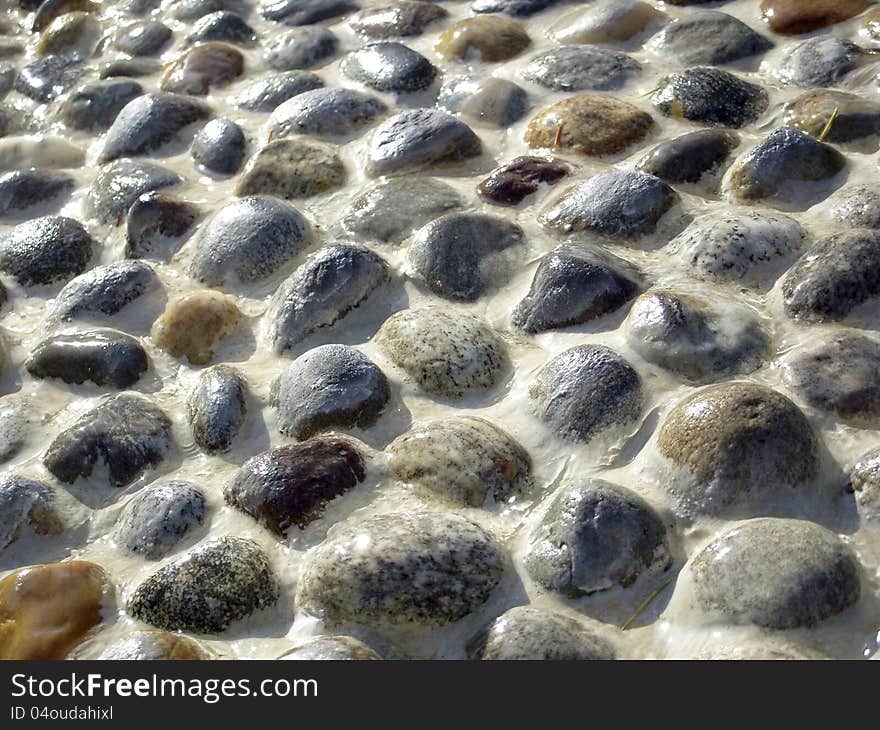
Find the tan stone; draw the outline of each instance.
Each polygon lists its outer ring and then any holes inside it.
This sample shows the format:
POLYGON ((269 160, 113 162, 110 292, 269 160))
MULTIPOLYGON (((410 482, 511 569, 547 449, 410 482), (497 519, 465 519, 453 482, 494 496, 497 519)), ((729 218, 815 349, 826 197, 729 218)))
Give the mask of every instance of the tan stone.
POLYGON ((808 32, 844 21, 857 15, 866 9, 871 3, 866 0, 762 0, 761 7, 762 16, 773 31, 782 34, 798 34, 808 32))
POLYGON ((880 7, 874 7, 865 14, 862 20, 862 25, 868 36, 874 39, 880 39, 880 7))
POLYGON ((235 329, 243 316, 232 298, 216 291, 202 290, 190 294, 169 303, 160 319, 155 323, 151 334, 156 344, 174 357, 186 357, 190 363, 199 365, 208 363, 214 355, 214 351, 221 341, 235 329))
POLYGON ((0 660, 12 660, 62 659, 73 648, 83 641, 90 630, 101 622, 101 610, 107 579, 104 570, 96 564, 83 561, 70 561, 62 563, 35 566, 21 569, 5 577, 0 583, 0 660))
POLYGON ((90 14, 83 12, 73 12, 58 17, 42 32, 36 47, 37 53, 41 55, 54 54, 71 54, 74 50, 82 55, 86 55, 91 52, 100 37, 101 29, 99 22, 90 14))
POLYGON ((783 119, 784 125, 794 127, 818 139, 825 132, 824 141, 837 143, 854 141, 880 133, 880 103, 851 94, 832 90, 818 89, 808 91, 786 105, 783 119))
POLYGON ((578 10, 562 18, 551 30, 552 36, 561 43, 603 43, 611 41, 626 41, 645 30, 651 21, 664 17, 662 13, 647 3, 639 1, 619 3, 611 2, 578 10))
POLYGON ((533 148, 551 148, 568 149, 592 156, 615 154, 642 140, 655 125, 650 115, 632 105, 601 94, 586 93, 564 99, 539 112, 530 122, 524 136, 526 142, 533 148))
POLYGON ((530 45, 530 38, 520 24, 508 18, 489 15, 467 18, 453 23, 441 34, 435 49, 442 57, 465 59, 472 53, 478 54, 483 61, 499 61, 508 59, 517 55, 530 45))

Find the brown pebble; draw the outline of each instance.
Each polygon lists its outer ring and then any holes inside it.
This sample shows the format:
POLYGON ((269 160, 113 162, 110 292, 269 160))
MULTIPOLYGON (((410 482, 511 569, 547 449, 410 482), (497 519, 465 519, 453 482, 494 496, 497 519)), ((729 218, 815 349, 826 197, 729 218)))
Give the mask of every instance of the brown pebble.
POLYGON ((68 652, 84 640, 90 630, 101 622, 101 610, 107 578, 103 568, 93 563, 82 561, 65 562, 24 568, 7 575, 0 583, 0 660, 40 660, 63 659, 68 652))
POLYGON ((783 120, 784 125, 797 128, 818 139, 824 133, 823 141, 837 143, 854 141, 880 133, 880 103, 851 94, 827 89, 815 89, 805 93, 786 105, 783 120))
POLYGON ((525 198, 538 190, 541 183, 553 185, 570 173, 570 168, 566 163, 550 158, 531 156, 520 156, 493 171, 478 187, 478 195, 488 202, 500 205, 516 206, 525 198))
POLYGON ((237 196, 260 195, 271 195, 288 200, 312 196, 337 189, 343 185, 346 177, 345 168, 338 156, 334 147, 324 143, 295 138, 283 138, 270 142, 250 161, 235 190, 237 196))
POLYGON ((539 112, 530 122, 524 136, 525 141, 533 148, 552 148, 569 149, 591 156, 615 154, 642 140, 655 125, 650 115, 632 105, 602 94, 584 93, 564 99, 539 112))
POLYGON ((34 17, 32 28, 32 32, 38 32, 43 30, 49 26, 55 19, 65 14, 76 12, 85 12, 92 13, 100 11, 102 5, 86 0, 45 0, 39 7, 34 17))
POLYGON ((488 62, 506 60, 517 55, 530 45, 530 38, 520 24, 513 20, 499 16, 476 16, 457 21, 451 25, 442 33, 436 46, 436 50, 442 57, 465 59, 471 54, 479 54, 481 60, 488 62))
POLYGON ((232 298, 216 291, 203 290, 189 294, 170 303, 161 317, 153 326, 152 337, 157 345, 175 358, 186 357, 190 363, 199 365, 209 363, 218 344, 234 330, 242 318, 242 314, 232 298))
POLYGON ((857 15, 866 9, 871 3, 867 0, 762 0, 761 7, 762 18, 767 22, 773 31, 782 34, 796 34, 805 33, 844 21, 857 15))
POLYGON ((211 88, 224 86, 244 73, 244 57, 241 52, 229 44, 213 41, 199 44, 184 53, 168 67, 162 79, 161 90, 194 95, 206 95, 211 88))

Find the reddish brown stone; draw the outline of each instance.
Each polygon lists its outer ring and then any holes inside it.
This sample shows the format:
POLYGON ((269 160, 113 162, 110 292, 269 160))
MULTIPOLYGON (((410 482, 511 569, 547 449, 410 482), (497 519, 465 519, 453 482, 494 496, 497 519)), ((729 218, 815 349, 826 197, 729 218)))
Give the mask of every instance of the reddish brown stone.
POLYGON ((222 87, 243 74, 244 70, 244 57, 234 46, 220 42, 205 42, 197 45, 182 55, 168 67, 162 79, 161 90, 194 95, 206 95, 211 88, 222 87))
POLYGON ((761 7, 762 16, 773 31, 782 34, 798 34, 808 32, 844 21, 857 15, 866 9, 871 3, 866 0, 762 0, 761 7))

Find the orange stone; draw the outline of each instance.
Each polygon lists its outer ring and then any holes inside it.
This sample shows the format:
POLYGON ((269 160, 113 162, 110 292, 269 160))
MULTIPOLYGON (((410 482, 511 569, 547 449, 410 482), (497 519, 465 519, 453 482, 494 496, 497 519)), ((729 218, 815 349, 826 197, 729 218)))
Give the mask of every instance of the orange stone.
POLYGON ((102 567, 81 560, 22 568, 0 580, 0 660, 38 660, 63 659, 69 651, 82 642, 92 628, 101 622, 101 610, 107 578, 102 567))
POLYGON ((871 3, 867 0, 762 0, 761 7, 762 16, 773 31, 782 34, 798 34, 808 32, 844 21, 857 15, 866 9, 871 3))

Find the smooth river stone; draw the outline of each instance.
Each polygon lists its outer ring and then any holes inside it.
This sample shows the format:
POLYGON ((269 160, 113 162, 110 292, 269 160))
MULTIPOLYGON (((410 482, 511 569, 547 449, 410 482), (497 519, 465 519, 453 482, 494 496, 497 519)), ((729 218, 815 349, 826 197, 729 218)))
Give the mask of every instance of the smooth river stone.
POLYGON ((437 69, 428 59, 402 43, 391 41, 378 41, 349 54, 340 66, 342 73, 348 77, 378 91, 399 93, 416 92, 428 88, 433 82, 437 74, 437 69))
POLYGON ((815 138, 834 143, 844 143, 860 140, 880 133, 880 102, 864 99, 853 94, 832 90, 823 89, 807 91, 785 106, 783 122, 786 126, 797 128, 815 138))
POLYGON ((331 87, 305 91, 282 103, 273 112, 266 126, 269 139, 300 134, 328 137, 349 135, 373 123, 387 112, 387 105, 376 96, 351 89, 331 87))
POLYGON ((509 80, 475 75, 465 75, 447 78, 440 90, 437 102, 438 107, 451 113, 458 114, 472 122, 501 128, 509 126, 524 116, 528 107, 528 98, 526 92, 519 86, 509 80))
POLYGON ((561 43, 578 43, 587 44, 625 41, 642 32, 653 22, 664 17, 662 13, 643 0, 607 0, 599 4, 590 5, 564 16, 551 27, 551 36, 561 43))
POLYGON ((169 632, 149 630, 151 631, 136 631, 128 636, 113 643, 106 647, 97 658, 98 660, 182 661, 205 660, 210 658, 208 652, 196 641, 186 636, 169 632))
POLYGON ((817 36, 789 48, 773 66, 769 68, 769 73, 785 84, 789 84, 804 87, 824 87, 837 85, 845 76, 858 67, 873 60, 873 56, 864 49, 848 40, 830 36, 817 36))
POLYGON ((399 36, 404 37, 421 35, 428 26, 448 16, 448 11, 433 2, 404 0, 393 4, 369 8, 355 14, 348 21, 349 25, 360 34, 372 39, 385 39, 399 36))
POLYGON ((542 184, 549 186, 554 185, 571 172, 570 166, 561 160, 550 158, 531 156, 520 156, 492 171, 489 176, 478 185, 478 193, 483 200, 498 205, 517 206, 527 197, 537 192, 542 184))
POLYGON ((676 62, 684 66, 709 65, 720 65, 766 52, 773 47, 773 43, 738 19, 725 13, 714 11, 696 10, 667 24, 649 41, 649 46, 660 56, 676 62))
POLYGON ((81 223, 71 218, 60 216, 46 216, 29 220, 8 230, 0 240, 0 271, 13 276, 23 286, 44 285, 72 278, 85 270, 97 245, 81 223))
POLYGON ((699 184, 705 176, 711 177, 724 168, 732 152, 740 143, 740 138, 736 133, 721 129, 707 129, 685 134, 660 143, 636 164, 636 169, 653 175, 671 184, 699 184))
POLYGON ((330 636, 320 636, 312 638, 277 658, 280 660, 303 661, 360 661, 379 660, 383 658, 366 644, 356 638, 345 636, 334 635, 330 636))
POLYGON ((333 146, 305 139, 292 138, 288 139, 278 139, 267 144, 249 161, 235 189, 235 194, 239 196, 267 195, 288 200, 313 196, 340 188, 344 184, 346 176, 345 168, 333 146))
POLYGON ((506 60, 517 55, 530 45, 530 38, 521 24, 511 19, 499 15, 469 17, 452 23, 441 33, 435 48, 440 55, 446 58, 466 59, 476 57, 485 62, 493 62, 506 60))
POLYGON ((160 88, 164 91, 202 96, 206 95, 213 89, 222 88, 244 74, 245 66, 244 56, 234 46, 216 41, 200 43, 184 53, 168 66, 162 78, 160 88))
POLYGON ((844 21, 859 14, 871 4, 868 0, 761 0, 761 15, 774 32, 782 34, 798 34, 808 32, 844 21))
POLYGON ((102 606, 108 579, 102 567, 90 562, 73 560, 65 562, 22 568, 5 576, 0 582, 0 660, 53 660, 64 659, 70 651, 86 639, 92 629, 102 622, 102 606))
POLYGON ((206 364, 213 358, 215 349, 237 328, 243 316, 232 297, 210 290, 200 290, 170 301, 163 314, 153 325, 151 336, 157 346, 166 351, 173 357, 180 358, 186 357, 190 363, 198 365, 206 364))
POLYGON ((83 209, 86 215, 96 217, 101 223, 119 225, 124 219, 129 210, 143 194, 175 186, 183 182, 183 178, 172 170, 155 164, 123 158, 115 161, 103 167, 96 177, 83 204, 83 209))
POLYGON ((529 123, 524 136, 526 143, 533 148, 555 148, 570 150, 591 156, 599 156, 619 153, 644 139, 654 126, 654 121, 649 114, 628 103, 601 94, 580 94, 559 101, 538 113, 529 123))
POLYGON ((542 53, 534 57, 523 72, 524 78, 537 84, 556 91, 612 90, 620 88, 635 74, 641 69, 641 64, 626 54, 587 44, 561 46, 542 53))
POLYGON ((332 31, 319 26, 307 26, 276 34, 266 43, 263 54, 266 63, 270 68, 281 71, 287 71, 312 68, 324 65, 336 54, 339 44, 338 39, 332 31))
POLYGON ((187 400, 187 409, 194 440, 204 450, 209 453, 223 453, 230 449, 244 422, 247 412, 247 384, 245 378, 237 369, 224 365, 218 365, 201 372, 196 385, 190 393, 187 400))
MULTIPOLYGON (((36 535, 61 535, 64 530, 64 523, 59 512, 56 494, 53 488, 38 480, 12 474, 8 472, 0 480, 0 552, 19 538, 28 527, 36 535)), ((9 415, 5 409, 2 415, 9 415)))

